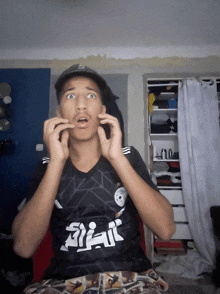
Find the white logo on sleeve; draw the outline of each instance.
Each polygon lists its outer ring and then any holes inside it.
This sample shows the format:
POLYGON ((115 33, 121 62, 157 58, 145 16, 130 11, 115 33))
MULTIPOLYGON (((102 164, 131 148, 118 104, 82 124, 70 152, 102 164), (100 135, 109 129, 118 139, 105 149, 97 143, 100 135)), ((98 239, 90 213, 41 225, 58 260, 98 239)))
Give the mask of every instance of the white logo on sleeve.
POLYGON ((123 187, 121 187, 117 189, 114 195, 114 199, 117 205, 121 207, 125 206, 124 205, 128 194, 126 189, 123 187))

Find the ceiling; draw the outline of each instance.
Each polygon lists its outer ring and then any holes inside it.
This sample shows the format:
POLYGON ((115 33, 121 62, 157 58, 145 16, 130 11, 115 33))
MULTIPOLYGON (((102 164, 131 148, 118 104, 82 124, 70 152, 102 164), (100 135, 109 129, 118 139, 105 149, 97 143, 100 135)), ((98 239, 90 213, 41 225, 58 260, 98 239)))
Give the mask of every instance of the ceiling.
POLYGON ((162 57, 167 56, 183 56, 189 54, 196 56, 220 55, 220 27, 219 23, 220 5, 220 0, 102 0, 1 0, 1 29, 0 59, 22 58, 45 59, 76 57, 95 54, 105 54, 122 58, 128 58, 142 55, 151 57, 156 56, 162 57))

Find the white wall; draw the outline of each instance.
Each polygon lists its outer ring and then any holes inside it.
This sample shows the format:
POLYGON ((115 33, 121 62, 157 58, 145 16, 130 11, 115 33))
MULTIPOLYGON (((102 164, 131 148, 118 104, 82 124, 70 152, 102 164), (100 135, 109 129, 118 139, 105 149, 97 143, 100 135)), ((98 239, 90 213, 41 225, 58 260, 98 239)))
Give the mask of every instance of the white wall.
POLYGON ((28 60, 24 59, 16 60, 0 60, 0 68, 51 68, 51 74, 56 75, 62 72, 63 70, 76 63, 80 63, 95 69, 102 74, 116 74, 114 73, 128 74, 128 99, 127 103, 128 107, 128 144, 133 145, 138 149, 143 158, 145 158, 145 136, 146 122, 144 116, 146 96, 144 94, 145 85, 144 84, 144 76, 153 77, 175 77, 204 76, 220 76, 220 57, 194 58, 180 58, 176 57, 168 58, 139 58, 128 60, 109 58, 97 56, 88 56, 90 57, 70 60, 28 60))

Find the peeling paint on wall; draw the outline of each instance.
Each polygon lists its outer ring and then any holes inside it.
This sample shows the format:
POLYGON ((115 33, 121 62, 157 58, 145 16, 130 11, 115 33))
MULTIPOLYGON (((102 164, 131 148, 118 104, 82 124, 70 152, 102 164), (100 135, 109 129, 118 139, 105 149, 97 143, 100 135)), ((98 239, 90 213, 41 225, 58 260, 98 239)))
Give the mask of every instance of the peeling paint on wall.
POLYGON ((30 60, 22 59, 4 60, 0 60, 0 68, 46 68, 50 67, 55 74, 61 72, 68 67, 76 63, 83 64, 96 69, 103 72, 114 72, 127 73, 131 72, 148 73, 173 73, 177 72, 196 73, 216 73, 220 72, 220 57, 216 56, 211 56, 204 58, 183 58, 179 57, 159 58, 160 57, 146 58, 124 59, 107 58, 107 56, 92 56, 92 55, 85 58, 81 58, 69 60, 30 60))

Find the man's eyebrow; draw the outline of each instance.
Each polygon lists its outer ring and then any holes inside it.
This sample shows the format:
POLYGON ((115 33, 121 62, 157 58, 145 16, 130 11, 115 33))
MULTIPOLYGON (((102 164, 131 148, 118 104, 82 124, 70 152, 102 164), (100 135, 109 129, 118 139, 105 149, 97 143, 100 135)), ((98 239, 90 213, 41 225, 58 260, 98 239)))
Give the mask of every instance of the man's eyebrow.
POLYGON ((94 88, 86 87, 87 90, 93 91, 97 93, 99 93, 99 90, 97 90, 94 88))
MULTIPOLYGON (((73 87, 71 88, 69 88, 65 90, 62 92, 63 94, 70 91, 73 91, 77 88, 73 87)), ((99 93, 99 90, 97 90, 94 88, 86 87, 87 90, 92 91, 98 93, 99 93)))
POLYGON ((66 93, 66 92, 75 90, 74 86, 73 88, 69 88, 65 90, 62 91, 62 94, 66 93))

